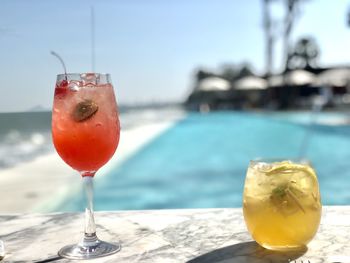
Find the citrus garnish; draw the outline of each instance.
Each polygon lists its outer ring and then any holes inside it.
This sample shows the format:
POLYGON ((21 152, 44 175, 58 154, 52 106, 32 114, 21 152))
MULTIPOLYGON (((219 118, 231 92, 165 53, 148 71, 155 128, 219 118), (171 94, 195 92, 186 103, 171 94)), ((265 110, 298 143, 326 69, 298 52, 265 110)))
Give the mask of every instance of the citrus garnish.
MULTIPOLYGON (((304 214, 306 212, 300 200, 300 199, 304 197, 304 193, 298 186, 296 180, 288 180, 281 183, 272 189, 270 196, 270 201, 278 210, 284 214, 288 210, 293 213, 293 211, 301 210, 304 214)), ((283 162, 266 172, 266 176, 272 176, 289 174, 293 174, 297 173, 302 172, 309 176, 313 178, 316 176, 312 169, 306 165, 297 164, 289 162, 283 162)))
POLYGON ((73 114, 73 119, 78 122, 81 122, 86 120, 92 117, 98 110, 98 106, 94 101, 90 100, 85 100, 85 101, 78 103, 74 109, 73 114))
POLYGON ((305 165, 297 164, 289 162, 283 162, 279 165, 278 165, 267 171, 264 173, 268 176, 278 174, 285 174, 290 173, 303 172, 307 174, 313 178, 317 177, 316 176, 314 172, 309 166, 305 165))

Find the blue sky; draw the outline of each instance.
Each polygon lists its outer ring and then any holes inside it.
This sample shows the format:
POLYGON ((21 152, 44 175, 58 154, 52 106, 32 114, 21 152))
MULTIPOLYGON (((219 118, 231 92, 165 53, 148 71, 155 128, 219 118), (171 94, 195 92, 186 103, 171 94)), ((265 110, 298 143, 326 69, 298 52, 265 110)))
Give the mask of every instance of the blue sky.
MULTIPOLYGON (((239 63, 247 61, 252 65, 257 73, 262 73, 264 64, 264 47, 261 16, 261 0, 122 0, 78 1, 1 0, 0 5, 0 69, 1 75, 0 93, 0 112, 21 111, 40 105, 46 108, 51 108, 56 74, 61 73, 62 69, 57 60, 50 54, 50 50, 56 51, 64 58, 69 72, 83 72, 91 70, 90 20, 90 7, 94 7, 96 26, 96 72, 111 72, 118 103, 181 101, 185 99, 191 89, 193 72, 199 65, 214 70, 226 63, 239 63)), ((320 65, 350 64, 350 29, 346 25, 346 14, 350 1, 310 0, 305 2, 293 33, 293 39, 311 34, 319 44, 321 50, 320 65)), ((281 63, 280 51, 280 43, 277 43, 275 67, 277 71, 281 63)), ((281 17, 282 8, 276 3, 274 9, 275 15, 281 17)))

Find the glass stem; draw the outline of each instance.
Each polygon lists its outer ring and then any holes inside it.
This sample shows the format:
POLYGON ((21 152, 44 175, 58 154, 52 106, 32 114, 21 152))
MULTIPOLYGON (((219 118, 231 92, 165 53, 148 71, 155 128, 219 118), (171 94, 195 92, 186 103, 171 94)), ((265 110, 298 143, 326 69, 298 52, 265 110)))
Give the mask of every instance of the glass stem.
POLYGON ((93 176, 83 176, 83 182, 86 199, 85 220, 85 225, 83 242, 82 242, 84 246, 97 241, 96 230, 93 211, 93 176))

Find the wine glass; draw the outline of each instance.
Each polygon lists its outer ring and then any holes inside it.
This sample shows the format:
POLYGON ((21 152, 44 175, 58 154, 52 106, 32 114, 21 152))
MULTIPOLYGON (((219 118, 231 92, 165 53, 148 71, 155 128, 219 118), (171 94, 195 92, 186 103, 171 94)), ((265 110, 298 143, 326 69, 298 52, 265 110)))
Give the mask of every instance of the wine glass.
POLYGON ((284 251, 291 250, 304 250, 316 233, 320 222, 322 205, 321 204, 318 182, 316 174, 309 162, 300 160, 265 160, 251 161, 247 172, 244 189, 243 200, 243 212, 245 221, 248 229, 254 240, 262 246, 268 249, 284 251))
POLYGON ((115 253, 122 247, 118 244, 109 243, 99 240, 96 234, 96 230, 93 213, 93 179, 96 172, 112 157, 116 150, 119 142, 120 132, 120 127, 117 106, 113 88, 109 74, 85 73, 65 74, 57 75, 52 114, 52 134, 53 142, 57 152, 64 161, 71 167, 79 172, 82 177, 87 203, 85 213, 85 229, 83 239, 77 244, 65 246, 58 253, 60 256, 71 259, 88 259, 105 256, 115 253))

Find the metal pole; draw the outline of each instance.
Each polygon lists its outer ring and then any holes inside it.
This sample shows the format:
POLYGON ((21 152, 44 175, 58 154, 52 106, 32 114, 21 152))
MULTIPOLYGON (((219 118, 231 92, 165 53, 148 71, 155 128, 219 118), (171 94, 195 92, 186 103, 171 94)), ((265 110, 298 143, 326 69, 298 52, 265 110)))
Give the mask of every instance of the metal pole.
POLYGON ((91 66, 92 72, 95 72, 95 39, 95 24, 94 9, 92 5, 91 7, 91 66))

